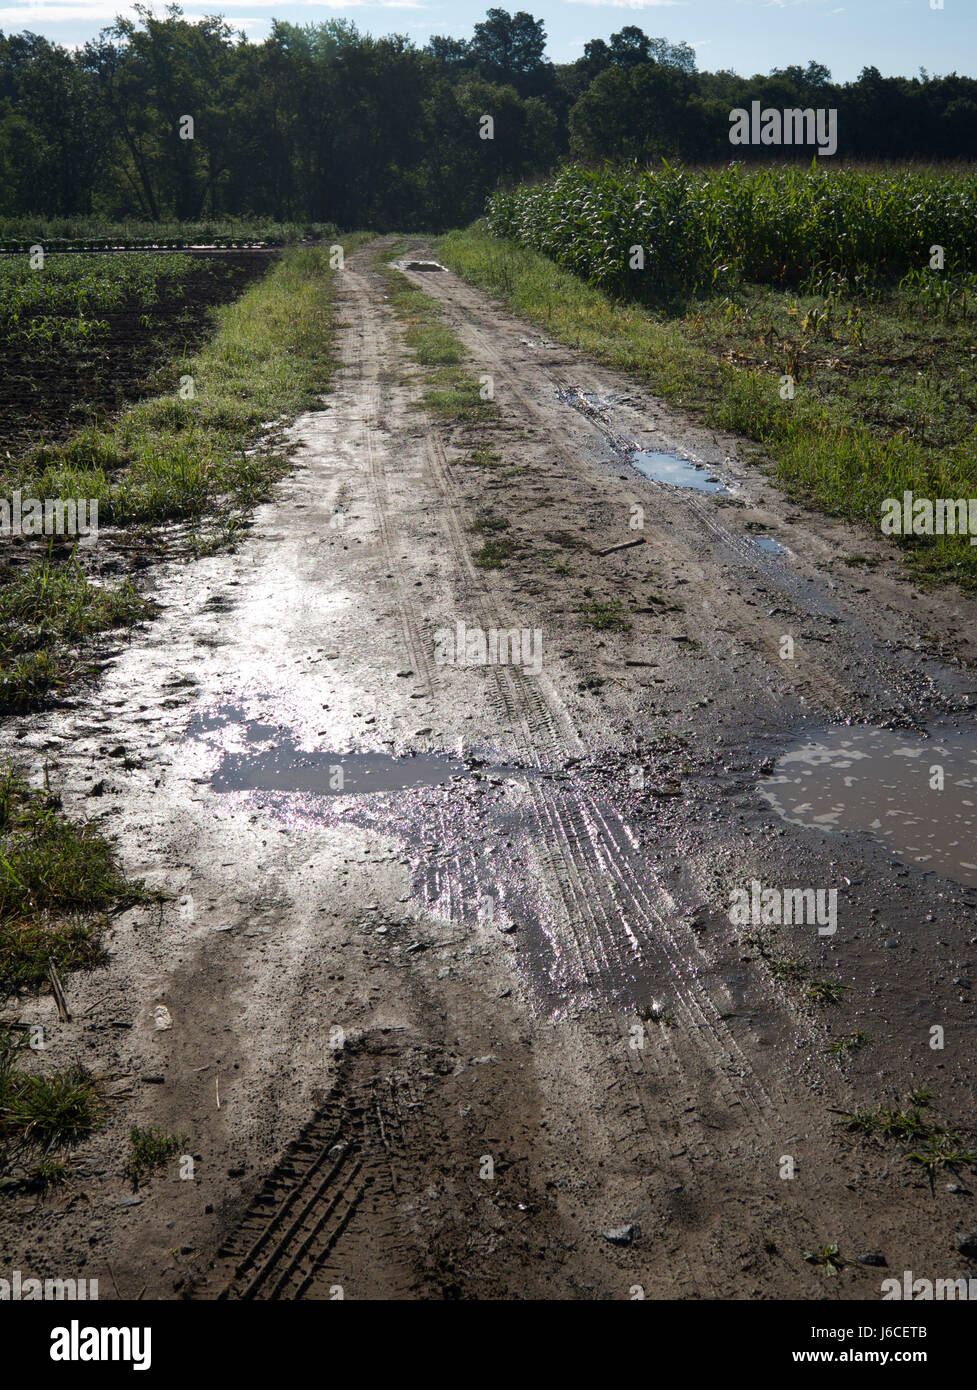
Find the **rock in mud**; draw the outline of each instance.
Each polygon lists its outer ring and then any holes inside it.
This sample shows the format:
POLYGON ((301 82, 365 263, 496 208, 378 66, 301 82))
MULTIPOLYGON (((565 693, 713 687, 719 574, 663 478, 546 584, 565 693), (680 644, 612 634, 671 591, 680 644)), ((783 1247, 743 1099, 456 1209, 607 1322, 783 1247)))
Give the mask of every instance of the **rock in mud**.
POLYGON ((628 1246, 641 1237, 641 1230, 640 1225, 633 1223, 620 1227, 607 1229, 602 1232, 603 1237, 611 1243, 620 1246, 628 1246))

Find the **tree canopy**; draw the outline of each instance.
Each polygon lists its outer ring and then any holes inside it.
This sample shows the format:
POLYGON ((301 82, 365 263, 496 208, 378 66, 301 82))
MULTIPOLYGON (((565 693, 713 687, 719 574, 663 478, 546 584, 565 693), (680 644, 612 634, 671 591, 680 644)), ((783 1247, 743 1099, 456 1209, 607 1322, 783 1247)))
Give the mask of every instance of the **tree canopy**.
POLYGON ((134 18, 120 18, 81 49, 72 52, 35 34, 0 35, 0 213, 186 219, 233 214, 336 221, 340 226, 416 229, 458 225, 479 214, 493 188, 546 172, 567 155, 586 162, 771 158, 770 149, 729 146, 729 112, 759 100, 763 106, 838 108, 839 158, 973 158, 977 145, 977 80, 964 76, 888 78, 867 66, 856 81, 838 86, 815 60, 747 78, 730 72, 699 72, 689 45, 647 35, 634 24, 586 44, 577 62, 557 65, 547 60, 544 23, 527 12, 491 8, 467 40, 436 35, 422 48, 401 34, 374 38, 343 19, 303 26, 276 21, 268 38, 255 44, 218 17, 190 21, 172 4, 161 18, 139 5, 134 18))

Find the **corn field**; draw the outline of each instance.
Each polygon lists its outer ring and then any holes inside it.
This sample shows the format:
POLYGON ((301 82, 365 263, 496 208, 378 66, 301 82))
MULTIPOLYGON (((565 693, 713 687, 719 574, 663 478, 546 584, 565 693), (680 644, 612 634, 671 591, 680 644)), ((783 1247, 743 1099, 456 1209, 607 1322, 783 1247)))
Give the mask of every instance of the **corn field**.
POLYGON ((495 194, 488 205, 487 222, 492 234, 540 251, 586 280, 614 294, 646 301, 689 291, 718 289, 738 277, 752 282, 808 288, 819 294, 829 287, 851 293, 895 282, 905 275, 929 270, 933 246, 943 247, 946 276, 969 276, 977 267, 977 173, 779 168, 690 171, 665 165, 660 171, 593 171, 571 165, 546 181, 495 194), (644 265, 634 265, 636 247, 641 247, 644 265))

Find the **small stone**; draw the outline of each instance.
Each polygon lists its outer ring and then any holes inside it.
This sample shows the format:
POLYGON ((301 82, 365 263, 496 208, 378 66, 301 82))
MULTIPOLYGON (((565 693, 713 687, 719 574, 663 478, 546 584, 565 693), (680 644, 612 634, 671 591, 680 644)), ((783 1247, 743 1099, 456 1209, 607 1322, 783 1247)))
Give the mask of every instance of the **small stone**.
POLYGON ((856 1258, 857 1262, 866 1265, 876 1267, 886 1267, 886 1261, 885 1256, 880 1252, 876 1251, 869 1251, 858 1255, 856 1258))
POLYGON ((956 1246, 959 1252, 968 1257, 977 1257, 977 1232, 958 1232, 955 1237, 956 1246))
POLYGON ((629 1246, 635 1240, 640 1238, 641 1232, 640 1226, 634 1222, 625 1226, 608 1229, 602 1232, 603 1237, 611 1243, 620 1246, 629 1246))

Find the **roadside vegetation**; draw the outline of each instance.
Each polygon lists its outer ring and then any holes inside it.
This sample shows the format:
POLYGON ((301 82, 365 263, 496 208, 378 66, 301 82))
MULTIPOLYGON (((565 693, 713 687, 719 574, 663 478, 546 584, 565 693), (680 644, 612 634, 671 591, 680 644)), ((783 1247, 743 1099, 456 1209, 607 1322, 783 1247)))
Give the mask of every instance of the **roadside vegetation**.
POLYGON ((124 879, 109 845, 92 828, 66 818, 56 795, 30 787, 18 770, 8 767, 0 776, 0 998, 21 991, 36 991, 51 981, 52 967, 58 976, 73 970, 92 968, 100 959, 100 940, 108 911, 144 898, 142 886, 124 879))
MULTIPOLYGON (((962 174, 776 170, 593 174, 571 169, 540 185, 496 195, 488 219, 439 240, 439 255, 447 265, 559 339, 646 380, 654 391, 713 424, 756 442, 756 460, 770 461, 787 492, 828 512, 879 530, 882 501, 908 490, 928 499, 976 495, 977 358, 972 350, 977 280, 977 177, 962 174), (643 246, 646 270, 629 269, 630 247, 643 246), (931 246, 944 248, 944 269, 930 269, 931 246)), ((937 575, 977 588, 977 552, 966 535, 899 538, 916 576, 937 575)))
POLYGON ((6 1024, 0 1024, 0 1194, 30 1191, 42 1193, 65 1182, 71 1173, 63 1155, 65 1150, 85 1139, 102 1121, 103 1101, 98 1081, 79 1065, 42 1074, 23 1066, 31 1054, 28 1033, 6 1024))
MULTIPOLYGON (((213 336, 194 350, 169 361, 163 374, 168 390, 134 403, 106 423, 91 422, 62 443, 49 441, 15 455, 0 466, 0 497, 96 499, 99 528, 122 528, 128 533, 127 556, 168 552, 196 554, 235 542, 253 508, 288 467, 283 427, 327 390, 332 367, 332 275, 327 248, 291 248, 241 297, 217 309, 213 336), (178 533, 169 526, 164 544, 157 528, 167 523, 181 523, 178 533)), ((136 622, 149 611, 129 578, 109 587, 93 577, 85 562, 91 551, 58 537, 40 542, 12 538, 0 579, 0 709, 26 709, 86 670, 76 644, 87 635, 136 622)), ((76 279, 52 259, 53 277, 23 284, 21 273, 0 275, 0 315, 37 323, 46 319, 84 324, 87 304, 104 307, 107 295, 130 299, 134 286, 148 298, 180 290, 183 256, 115 258, 69 257, 76 279)), ((100 538, 99 551, 112 544, 111 534, 100 538)))

